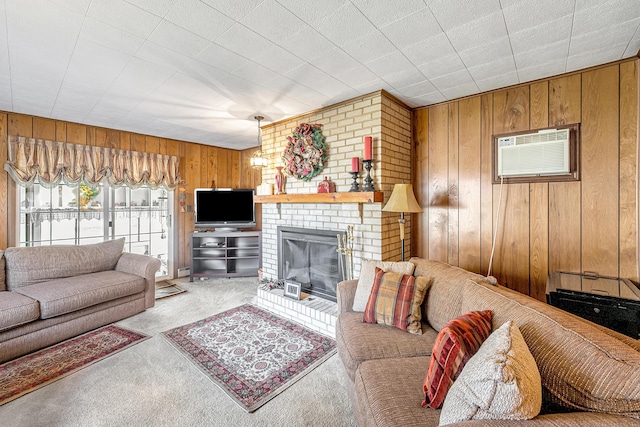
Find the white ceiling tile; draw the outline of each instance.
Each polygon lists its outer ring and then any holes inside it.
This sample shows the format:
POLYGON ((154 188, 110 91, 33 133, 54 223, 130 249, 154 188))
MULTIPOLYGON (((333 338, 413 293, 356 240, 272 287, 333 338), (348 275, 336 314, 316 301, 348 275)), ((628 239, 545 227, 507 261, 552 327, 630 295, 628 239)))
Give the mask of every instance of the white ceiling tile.
POLYGON ((506 37, 484 44, 479 45, 475 48, 459 52, 459 56, 467 68, 474 67, 508 57, 513 63, 512 54, 512 49, 508 38, 506 37))
POLYGON ((418 68, 426 77, 430 79, 450 74, 465 67, 458 55, 454 53, 451 55, 440 57, 433 57, 431 61, 419 65, 418 68))
POLYGON ((125 96, 131 99, 138 97, 145 98, 150 93, 164 82, 175 73, 175 71, 137 58, 133 58, 118 77, 105 95, 105 97, 110 97, 125 96))
POLYGON ((32 98, 27 100, 23 99, 14 99, 12 105, 13 106, 12 111, 25 114, 34 115, 42 117, 49 117, 52 109, 52 104, 47 103, 43 101, 32 98))
POLYGON ((213 43, 197 56, 197 60, 227 72, 231 72, 246 64, 249 60, 226 48, 213 43))
POLYGON ((263 66, 254 62, 249 62, 244 65, 233 72, 234 76, 250 81, 254 82, 258 82, 262 81, 265 82, 269 81, 277 76, 278 74, 263 66))
POLYGON ((235 21, 208 5, 198 0, 178 0, 165 17, 165 19, 206 39, 212 41, 221 35, 233 25, 235 21))
POLYGON ((317 22, 313 26, 336 45, 343 45, 347 43, 351 40, 357 39, 378 30, 352 3, 347 3, 324 17, 317 22))
POLYGON ((390 54, 366 63, 365 66, 382 78, 395 74, 404 69, 413 68, 413 64, 399 51, 395 51, 390 54))
POLYGON ((92 0, 51 0, 52 2, 81 14, 84 15, 86 14, 90 4, 92 0))
POLYGON ((509 74, 513 76, 514 80, 513 84, 518 83, 515 65, 513 57, 505 57, 503 58, 497 58, 493 61, 476 66, 467 68, 469 72, 475 81, 485 80, 489 79, 493 76, 509 74))
POLYGON ((125 67, 130 58, 128 55, 85 40, 79 40, 70 62, 65 78, 66 85, 74 85, 87 89, 91 88, 101 92, 107 89, 125 67))
POLYGON ((201 0, 205 3, 228 16, 236 20, 239 20, 248 14, 252 10, 260 4, 264 0, 244 0, 240 1, 236 0, 201 0))
POLYGON ((593 50, 572 55, 567 58, 567 72, 576 70, 588 67, 594 60, 598 60, 598 64, 602 64, 621 59, 622 56, 628 44, 624 44, 608 46, 597 50, 593 50))
POLYGON ((429 80, 423 79, 423 81, 398 89, 401 94, 402 98, 415 98, 424 95, 432 93, 438 91, 435 87, 429 80))
POLYGON ((491 90, 505 87, 513 85, 519 83, 518 75, 515 71, 511 71, 504 74, 494 74, 487 77, 483 79, 474 79, 480 91, 484 92, 491 90))
POLYGON ((529 50, 533 47, 569 40, 571 34, 572 22, 573 18, 570 14, 547 22, 537 26, 518 31, 511 30, 509 36, 512 48, 514 53, 522 52, 529 50))
POLYGON ((277 44, 283 40, 298 32, 303 30, 307 24, 294 15, 294 14, 274 0, 265 0, 256 7, 239 21, 244 25, 253 29, 259 34, 277 44))
POLYGON ((483 16, 488 15, 501 10, 500 0, 464 0, 460 1, 442 0, 434 0, 427 3, 429 7, 445 32, 451 29, 468 23, 478 19, 483 16))
POLYGON ((353 58, 360 62, 365 63, 390 54, 397 51, 397 48, 379 31, 374 31, 374 32, 351 41, 347 41, 339 46, 353 58))
POLYGON ((636 55, 640 50, 640 26, 636 31, 635 35, 629 43, 625 51, 623 56, 626 58, 626 57, 630 57, 636 55))
POLYGON ((223 70, 196 60, 191 60, 182 68, 181 72, 199 81, 203 82, 209 86, 223 87, 219 80, 228 75, 229 73, 223 70))
MULTIPOLYGON (((598 50, 604 49, 612 46, 616 44, 621 45, 620 40, 631 40, 636 32, 640 23, 640 17, 634 20, 625 22, 618 25, 614 34, 609 28, 575 36, 571 38, 569 56, 577 55, 593 49, 598 50)), ((619 53, 621 59, 627 47, 625 46, 619 53)))
POLYGON ((368 0, 352 0, 352 3, 376 26, 381 27, 400 20, 413 13, 425 8, 425 3, 421 0, 396 0, 392 2, 388 1, 368 0))
POLYGON ((176 2, 176 0, 126 0, 127 2, 137 6, 141 9, 152 13, 163 18, 176 2))
MULTIPOLYGON (((381 28, 382 33, 397 47, 401 47, 414 44, 420 41, 425 40, 438 34, 442 33, 442 29, 429 9, 425 7, 401 19, 381 28)), ((390 2, 387 4, 394 4, 390 2)))
POLYGON ((347 85, 351 87, 357 88, 364 84, 379 81, 379 77, 365 66, 358 63, 356 66, 350 68, 344 67, 332 73, 335 78, 347 85))
POLYGON ((11 82, 10 78, 6 77, 0 77, 0 100, 2 100, 6 102, 10 102, 12 98, 11 82))
POLYGON ((455 49, 458 51, 463 51, 506 37, 507 33, 502 13, 499 11, 481 17, 465 24, 446 31, 446 33, 455 49))
POLYGON ((341 90, 346 90, 348 87, 333 77, 318 69, 310 64, 305 64, 287 73, 286 76, 299 83, 304 82, 318 92, 325 95, 331 95, 336 89, 341 90))
POLYGON ((162 20, 150 35, 148 40, 187 56, 194 57, 204 50, 210 43, 209 41, 172 23, 162 20))
POLYGON ((430 79, 433 85, 449 99, 452 99, 444 93, 445 91, 457 88, 457 87, 464 86, 475 85, 475 83, 467 70, 465 69, 446 75, 430 79))
POLYGON ((86 17, 83 24, 80 34, 80 38, 113 49, 132 55, 144 44, 145 38, 133 34, 126 31, 90 17, 86 17))
POLYGON ((575 0, 537 0, 534 2, 519 2, 506 8, 503 3, 503 12, 508 31, 512 33, 539 26, 549 22, 554 21, 561 17, 572 17, 574 12, 575 0))
POLYGON ((314 29, 307 26, 303 31, 297 33, 281 42, 280 46, 297 56, 307 61, 313 60, 316 57, 324 54, 336 47, 333 43, 314 29))
POLYGON ((250 29, 239 24, 236 24, 215 40, 215 43, 220 45, 238 54, 247 58, 252 58, 258 56, 268 49, 274 46, 274 43, 250 29))
POLYGON ((88 112, 86 110, 75 108, 69 108, 61 106, 56 105, 51 112, 50 117, 56 119, 63 120, 71 122, 80 123, 85 123, 84 118, 88 112))
POLYGON ((425 82, 425 77, 417 68, 413 67, 408 67, 401 70, 393 74, 383 77, 394 89, 399 90, 403 88, 425 82))
POLYGON ((287 72, 304 64, 305 60, 298 57, 289 51, 279 46, 273 46, 262 54, 253 59, 253 61, 266 67, 267 68, 280 74, 284 74, 287 72))
POLYGON ((441 89, 440 91, 446 99, 452 100, 457 98, 462 97, 469 93, 477 93, 479 90, 475 82, 471 82, 467 83, 459 83, 455 85, 445 89, 441 89))
POLYGON ((426 106, 446 101, 446 99, 442 93, 435 91, 436 92, 429 93, 415 97, 409 98, 409 102, 410 102, 416 107, 422 106, 426 106))
POLYGON ((137 58, 157 65, 175 70, 180 70, 189 62, 190 58, 176 51, 167 48, 151 41, 146 41, 136 53, 135 58, 137 58))
POLYGON ((577 11, 575 15, 572 34, 574 36, 601 30, 609 29, 613 26, 617 26, 628 21, 637 19, 640 15, 640 1, 632 0, 618 0, 614 1, 598 2, 597 6, 577 11))
POLYGON ((527 68, 518 68, 518 74, 519 82, 526 82, 536 80, 544 77, 548 77, 564 73, 566 71, 566 59, 562 58, 543 63, 539 63, 527 68))
POLYGON ((161 18, 149 12, 143 10, 123 0, 93 0, 89 8, 87 15, 98 20, 144 38, 148 37, 155 28, 160 23, 161 18))
POLYGON ((102 95, 102 91, 92 91, 84 89, 79 89, 74 86, 68 86, 62 85, 55 102, 54 110, 67 109, 90 111, 100 99, 102 95))
POLYGON ((309 63, 328 74, 333 75, 341 70, 352 68, 361 64, 341 49, 336 47, 331 50, 310 60, 309 63))
POLYGON ((536 66, 537 64, 551 62, 562 58, 566 58, 569 48, 568 42, 563 41, 539 47, 523 52, 518 52, 514 55, 516 66, 518 69, 536 66))
POLYGON ((458 56, 445 33, 441 32, 433 36, 420 42, 411 44, 406 46, 401 50, 408 59, 415 65, 419 65, 435 61, 439 58, 451 56, 453 55, 458 56))
POLYGON ((278 0, 278 2, 297 16, 297 17, 310 24, 315 22, 337 9, 350 1, 348 0, 329 0, 304 2, 299 0, 278 0))

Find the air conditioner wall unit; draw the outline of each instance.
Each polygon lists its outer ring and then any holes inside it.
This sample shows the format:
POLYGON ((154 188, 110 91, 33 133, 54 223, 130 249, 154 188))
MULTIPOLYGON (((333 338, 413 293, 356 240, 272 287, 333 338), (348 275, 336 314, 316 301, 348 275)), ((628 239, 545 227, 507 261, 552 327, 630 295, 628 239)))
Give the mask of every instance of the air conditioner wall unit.
POLYGON ((569 127, 554 129, 545 129, 533 132, 494 136, 494 183, 503 179, 508 182, 561 181, 575 180, 579 179, 578 170, 578 139, 579 125, 573 125, 569 127))

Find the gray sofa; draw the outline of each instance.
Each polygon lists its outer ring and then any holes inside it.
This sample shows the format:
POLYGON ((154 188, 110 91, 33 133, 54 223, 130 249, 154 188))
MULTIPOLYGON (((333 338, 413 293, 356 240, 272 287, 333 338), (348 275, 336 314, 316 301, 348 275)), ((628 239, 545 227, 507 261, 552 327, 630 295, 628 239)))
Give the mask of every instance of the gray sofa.
POLYGON ((562 311, 509 289, 488 283, 484 277, 444 263, 416 258, 410 260, 416 265, 414 275, 432 277, 432 283, 423 306, 423 335, 413 335, 390 326, 363 323, 363 313, 351 310, 358 280, 341 282, 338 286, 339 315, 336 330, 338 352, 346 372, 348 390, 359 426, 438 426, 441 411, 421 407, 424 383, 434 342, 438 333, 451 319, 469 311, 492 309, 494 330, 510 320, 517 324, 540 371, 543 397, 542 413, 529 421, 464 421, 457 425, 509 426, 524 425, 557 426, 621 426, 640 425, 640 342, 562 311))
POLYGON ((124 238, 95 244, 74 246, 69 245, 9 248, 0 252, 0 362, 6 361, 135 314, 153 306, 155 301, 155 275, 160 266, 160 261, 148 256, 123 252, 124 238))

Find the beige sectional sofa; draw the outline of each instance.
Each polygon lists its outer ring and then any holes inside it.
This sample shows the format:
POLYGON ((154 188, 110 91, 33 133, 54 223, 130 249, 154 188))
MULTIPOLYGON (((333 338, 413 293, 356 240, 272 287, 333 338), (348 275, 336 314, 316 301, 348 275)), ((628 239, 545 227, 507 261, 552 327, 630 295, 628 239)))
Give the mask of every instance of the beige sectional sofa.
POLYGON ((123 252, 124 238, 95 244, 74 246, 49 246, 9 248, 0 252, 0 363, 107 324, 123 319, 153 306, 155 299, 155 275, 160 266, 160 260, 147 256, 123 252))
POLYGON ((519 328, 539 369, 542 382, 543 402, 541 414, 528 421, 465 421, 456 425, 511 426, 524 424, 547 426, 617 426, 640 425, 640 345, 638 341, 586 321, 509 289, 491 284, 482 276, 439 262, 415 258, 410 260, 416 265, 414 275, 432 277, 432 283, 423 306, 423 335, 413 335, 390 326, 362 323, 363 313, 352 310, 357 280, 341 282, 338 286, 339 315, 336 330, 338 352, 346 371, 348 390, 359 426, 438 426, 441 410, 422 408, 421 403, 424 398, 423 387, 434 342, 439 331, 453 318, 474 310, 493 310, 493 330, 511 319, 519 328))

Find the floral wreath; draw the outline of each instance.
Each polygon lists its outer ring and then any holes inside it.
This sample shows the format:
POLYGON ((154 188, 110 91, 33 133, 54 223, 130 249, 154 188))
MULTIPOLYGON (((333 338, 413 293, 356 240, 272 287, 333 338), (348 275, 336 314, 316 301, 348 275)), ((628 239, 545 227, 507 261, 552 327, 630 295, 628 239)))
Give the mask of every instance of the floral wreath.
POLYGON ((304 181, 308 181, 323 171, 324 163, 328 158, 327 151, 327 147, 325 143, 325 138, 322 134, 320 124, 311 124, 303 123, 294 129, 293 134, 287 137, 288 142, 283 154, 282 158, 285 164, 284 169, 288 175, 304 181))

